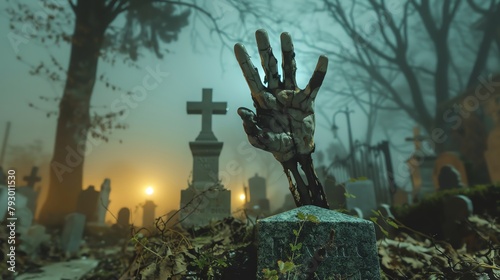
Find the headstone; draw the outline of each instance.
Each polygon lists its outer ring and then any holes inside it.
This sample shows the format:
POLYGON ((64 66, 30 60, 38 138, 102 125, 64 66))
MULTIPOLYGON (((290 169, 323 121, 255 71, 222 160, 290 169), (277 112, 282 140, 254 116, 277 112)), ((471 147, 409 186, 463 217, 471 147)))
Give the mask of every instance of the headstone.
POLYGON ((335 178, 331 176, 327 176, 324 186, 326 196, 331 209, 347 209, 346 194, 346 189, 344 184, 337 184, 335 178))
POLYGON ((118 225, 122 228, 128 228, 130 225, 130 210, 127 208, 121 208, 118 213, 117 221, 117 225, 118 225))
POLYGON ((270 204, 267 198, 266 189, 267 189, 266 182, 265 178, 261 177, 256 173, 254 177, 253 177, 248 180, 249 185, 250 199, 246 207, 251 210, 253 210, 259 213, 266 212, 270 212, 270 204))
POLYGON ((375 194, 375 186, 371 180, 360 180, 358 181, 345 183, 345 188, 347 192, 346 203, 346 207, 348 210, 352 209, 356 207, 360 209, 363 213, 363 217, 368 217, 372 216, 372 210, 376 210, 377 206, 375 194))
MULTIPOLYGON (((306 215, 313 215, 318 218, 319 223, 305 222, 297 240, 304 245, 295 253, 300 255, 293 260, 295 264, 304 264, 303 268, 306 273, 314 272, 318 275, 315 279, 356 279, 380 279, 380 270, 374 228, 372 222, 311 205, 307 205, 257 221, 258 241, 258 273, 257 278, 261 279, 263 269, 277 269, 276 265, 278 260, 286 261, 291 254, 289 243, 294 244, 295 240, 294 230, 299 230, 301 221, 296 216, 300 212, 306 215)), ((297 279, 306 279, 303 275, 297 279)))
POLYGON ((181 191, 180 216, 181 223, 183 227, 203 226, 215 220, 219 220, 231 216, 231 195, 230 191, 224 188, 219 179, 219 158, 223 143, 219 142, 212 131, 212 114, 226 114, 227 110, 227 102, 212 102, 212 89, 203 89, 203 97, 202 102, 187 102, 187 114, 202 114, 202 129, 195 141, 189 143, 193 158, 193 166, 192 179, 187 189, 181 191))
POLYGON ((438 179, 438 185, 440 190, 452 189, 461 188, 463 187, 463 184, 461 180, 460 174, 453 166, 449 165, 444 165, 439 172, 438 179))
POLYGON ((105 224, 105 219, 108 207, 110 202, 109 198, 111 189, 110 186, 110 179, 106 178, 102 184, 101 187, 97 203, 97 223, 100 224, 105 224))
POLYGON ((445 221, 442 228, 444 236, 450 243, 450 244, 456 248, 461 246, 463 237, 468 233, 467 225, 465 227, 465 222, 467 218, 473 214, 473 204, 471 200, 467 197, 463 195, 457 195, 449 198, 444 201, 444 213, 445 221))
POLYGON ((414 143, 415 149, 411 157, 406 162, 409 170, 413 189, 411 193, 412 200, 418 201, 422 199, 426 194, 435 192, 435 184, 433 180, 433 174, 436 158, 432 153, 424 148, 423 142, 431 139, 420 134, 420 127, 414 127, 413 132, 413 137, 404 139, 407 141, 413 141, 414 143))
POLYGON ((78 213, 71 213, 66 216, 61 238, 61 249, 65 252, 71 255, 77 253, 79 250, 81 243, 85 226, 85 220, 86 218, 84 214, 78 213))
POLYGON ((15 203, 16 203, 15 210, 15 216, 17 219, 17 232, 21 234, 22 235, 26 234, 26 233, 31 226, 33 222, 33 214, 31 210, 27 207, 28 199, 23 195, 19 193, 15 193, 16 198, 15 203))
POLYGON ((85 190, 81 191, 78 200, 77 208, 77 212, 86 215, 86 222, 97 222, 97 213, 99 196, 99 192, 95 190, 95 187, 91 185, 85 190))
POLYGON ((439 176, 441 169, 445 166, 450 166, 454 168, 460 175, 461 181, 465 187, 468 186, 468 178, 465 166, 463 162, 458 154, 454 152, 444 152, 437 156, 433 172, 433 178, 435 189, 438 190, 440 189, 439 180, 439 176))
POLYGON ((27 203, 26 207, 33 213, 36 213, 38 197, 39 197, 39 191, 30 186, 23 186, 19 187, 16 187, 16 193, 21 194, 25 197, 27 198, 27 203))
POLYGON ((145 204, 143 206, 143 227, 147 228, 151 228, 155 226, 155 208, 157 207, 152 200, 146 200, 145 204))
POLYGON ((37 207, 37 203, 39 195, 39 191, 34 187, 36 183, 41 181, 41 177, 37 176, 38 171, 38 167, 34 166, 31 171, 30 175, 23 178, 24 181, 26 181, 26 186, 20 186, 16 187, 16 193, 20 193, 21 194, 27 198, 27 206, 31 211, 32 213, 36 213, 37 207))

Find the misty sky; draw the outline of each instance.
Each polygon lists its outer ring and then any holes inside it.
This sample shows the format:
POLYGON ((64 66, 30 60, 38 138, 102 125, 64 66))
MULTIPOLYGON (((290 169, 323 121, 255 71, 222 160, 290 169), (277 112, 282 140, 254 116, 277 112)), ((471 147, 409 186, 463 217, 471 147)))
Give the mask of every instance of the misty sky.
MULTIPOLYGON (((191 33, 193 25, 183 29, 177 42, 163 46, 169 50, 162 61, 149 53, 138 61, 139 69, 134 69, 118 62, 114 67, 100 62, 98 73, 106 76, 110 82, 128 90, 142 84, 144 77, 151 74, 149 69, 159 69, 165 75, 141 102, 134 102, 134 108, 129 107, 123 120, 128 126, 127 130, 113 132, 108 143, 97 141, 90 145, 84 168, 84 188, 94 184, 97 189, 105 178, 111 178, 111 198, 110 210, 116 215, 120 207, 131 207, 135 223, 140 223, 142 211, 134 212, 136 206, 147 198, 143 190, 150 185, 154 187, 155 192, 152 198, 158 206, 157 215, 179 207, 180 190, 185 188, 192 168, 192 158, 188 143, 196 138, 201 128, 201 116, 186 115, 186 101, 201 101, 202 88, 213 88, 213 100, 228 102, 228 114, 213 116, 213 130, 216 136, 224 145, 220 159, 220 172, 225 172, 235 160, 242 170, 238 174, 222 177, 225 187, 232 191, 232 207, 234 211, 243 204, 238 198, 249 177, 257 173, 269 177, 268 194, 271 198, 271 207, 275 209, 281 206, 285 195, 289 193, 286 179, 279 165, 270 154, 250 147, 236 111, 239 106, 253 108, 249 91, 232 52, 226 49, 220 56, 221 45, 216 39, 204 38, 212 45, 205 49, 200 43, 194 48, 191 33), (241 153, 241 149, 252 151, 252 155, 241 153)), ((4 36, 0 42, 1 54, 0 83, 2 87, 0 107, 0 134, 2 138, 6 120, 12 122, 9 145, 24 146, 31 144, 37 139, 42 141, 45 161, 35 163, 42 166, 42 188, 49 182, 47 164, 52 152, 56 125, 56 116, 46 117, 46 113, 57 109, 57 102, 40 100, 40 96, 54 98, 62 96, 62 84, 53 83, 41 77, 29 75, 30 66, 16 60, 17 54, 34 66, 52 54, 65 66, 68 62, 69 47, 46 49, 34 41, 20 44, 17 53, 8 40, 8 23, 2 2, 0 21, 1 32, 4 36), (42 109, 29 108, 29 102, 42 109)), ((111 90, 98 80, 92 99, 92 110, 102 113, 109 112, 113 104, 117 104, 125 93, 111 90)), ((316 61, 304 61, 300 47, 296 44, 299 86, 304 87, 309 79, 316 61)), ((333 141, 331 132, 319 116, 315 137, 318 150, 325 150, 333 141)), ((354 138, 360 139, 365 131, 364 115, 355 113, 352 117, 354 138)), ((269 32, 271 43, 274 49, 279 49, 279 32, 289 31, 294 38, 298 31, 276 26, 277 33, 269 32)), ((340 139, 347 144, 347 132, 344 118, 340 115, 337 119, 340 139)), ((259 58, 256 54, 256 45, 246 45, 261 73, 259 58)), ((333 98, 328 92, 319 90, 318 104, 333 98)), ((223 11, 229 20, 235 19, 229 8, 223 11)), ((251 38, 254 31, 262 26, 249 26, 251 38)), ((330 70, 324 82, 328 83, 334 73, 330 70)), ((9 168, 9 154, 4 165, 9 168)), ((315 18, 316 23, 322 23, 322 18, 315 18)), ((274 13, 286 13, 277 9, 274 13)), ((413 147, 408 142, 408 151, 413 147)), ((112 219, 108 213, 107 220, 112 219)))

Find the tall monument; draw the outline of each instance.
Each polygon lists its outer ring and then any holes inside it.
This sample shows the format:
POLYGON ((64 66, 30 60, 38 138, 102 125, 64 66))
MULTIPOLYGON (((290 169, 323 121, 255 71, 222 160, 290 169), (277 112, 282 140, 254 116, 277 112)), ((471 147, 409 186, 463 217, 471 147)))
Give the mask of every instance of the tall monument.
POLYGON ((181 191, 181 208, 180 215, 181 225, 185 227, 200 226, 206 225, 212 221, 222 219, 231 215, 230 191, 226 189, 220 182, 218 174, 219 170, 219 157, 224 143, 218 141, 212 130, 212 114, 226 114, 227 110, 227 102, 212 102, 212 89, 203 89, 203 96, 201 102, 187 102, 187 114, 202 114, 202 126, 201 131, 195 141, 189 143, 193 158, 192 180, 187 189, 181 191))

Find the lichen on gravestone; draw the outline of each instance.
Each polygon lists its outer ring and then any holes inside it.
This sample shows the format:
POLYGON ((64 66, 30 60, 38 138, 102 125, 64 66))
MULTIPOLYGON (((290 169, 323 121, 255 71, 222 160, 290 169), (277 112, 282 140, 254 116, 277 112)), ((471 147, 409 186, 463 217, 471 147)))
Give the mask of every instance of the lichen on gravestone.
POLYGON ((295 240, 294 231, 300 227, 301 219, 297 218, 298 212, 317 217, 317 223, 306 222, 301 230, 300 237, 301 248, 298 252, 298 257, 294 259, 294 264, 301 266, 301 276, 313 272, 314 279, 380 279, 380 270, 373 223, 365 220, 356 218, 334 211, 310 205, 307 205, 270 217, 258 221, 258 278, 263 279, 263 269, 274 269, 280 260, 285 262, 290 255, 290 246, 295 240), (324 249, 324 256, 316 267, 313 259, 318 257, 317 251, 322 248, 324 249), (333 246, 325 246, 331 238, 332 229, 335 229, 335 238, 333 246))

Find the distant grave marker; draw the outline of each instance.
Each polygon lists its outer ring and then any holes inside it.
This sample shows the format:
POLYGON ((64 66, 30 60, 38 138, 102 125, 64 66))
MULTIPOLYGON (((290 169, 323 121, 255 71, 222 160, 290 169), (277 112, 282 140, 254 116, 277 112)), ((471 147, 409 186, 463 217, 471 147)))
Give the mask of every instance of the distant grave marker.
POLYGON ((85 220, 86 218, 84 214, 78 213, 71 213, 66 216, 61 238, 61 249, 65 252, 71 255, 77 253, 79 250, 81 243, 85 226, 85 220))

